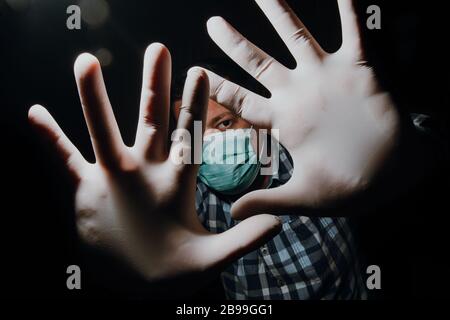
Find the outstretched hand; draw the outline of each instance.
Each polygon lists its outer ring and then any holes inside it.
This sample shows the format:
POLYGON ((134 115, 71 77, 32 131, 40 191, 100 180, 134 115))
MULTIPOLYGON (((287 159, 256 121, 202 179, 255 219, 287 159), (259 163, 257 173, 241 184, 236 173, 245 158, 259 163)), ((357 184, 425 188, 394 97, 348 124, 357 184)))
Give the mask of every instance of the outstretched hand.
MULTIPOLYGON (((280 223, 276 216, 262 215, 246 220, 224 233, 213 235, 206 231, 199 221, 195 208, 195 193, 198 165, 173 162, 170 153, 190 149, 188 142, 180 140, 168 146, 169 99, 171 76, 171 60, 169 51, 161 44, 151 44, 145 53, 142 91, 137 136, 133 147, 126 146, 123 142, 108 98, 99 63, 95 57, 89 54, 81 54, 75 62, 74 70, 84 114, 91 138, 97 162, 89 164, 65 135, 46 109, 37 105, 29 110, 29 119, 39 132, 50 141, 77 182, 76 199, 76 219, 79 232, 82 238, 91 244, 109 249, 125 259, 148 279, 158 280, 187 273, 195 273, 222 266, 248 252, 279 231, 280 223)), ((195 68, 190 70, 186 81, 178 124, 178 128, 193 132, 193 121, 204 121, 209 89, 208 76, 200 69, 195 68)))
POLYGON ((223 19, 219 17, 212 17, 207 24, 209 35, 224 52, 270 91, 270 99, 260 96, 209 71, 211 98, 232 110, 246 120, 260 127, 279 130, 279 140, 288 150, 294 160, 294 170, 291 178, 286 184, 274 189, 254 191, 243 196, 233 206, 232 213, 235 218, 241 219, 259 213, 298 213, 303 208, 315 208, 327 206, 364 190, 377 174, 395 145, 399 126, 398 114, 389 94, 380 90, 373 71, 364 64, 357 19, 350 0, 338 0, 342 27, 343 43, 337 52, 330 54, 322 49, 284 0, 256 0, 296 60, 298 66, 294 69, 287 68, 246 39, 223 19))

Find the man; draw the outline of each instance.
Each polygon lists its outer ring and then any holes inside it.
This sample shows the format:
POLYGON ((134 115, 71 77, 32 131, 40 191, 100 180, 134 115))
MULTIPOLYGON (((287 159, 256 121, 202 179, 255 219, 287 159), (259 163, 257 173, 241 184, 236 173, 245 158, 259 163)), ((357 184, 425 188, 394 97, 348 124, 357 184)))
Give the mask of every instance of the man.
MULTIPOLYGON (((193 121, 205 121, 205 111, 210 104, 213 114, 225 107, 243 118, 219 118, 218 122, 205 126, 207 130, 221 130, 235 122, 235 127, 248 128, 250 123, 259 128, 280 129, 279 141, 288 150, 294 165, 290 161, 286 151, 282 150, 280 169, 272 178, 271 184, 250 185, 254 182, 246 175, 245 181, 252 183, 243 191, 254 191, 222 198, 218 193, 208 190, 217 188, 207 177, 209 171, 200 169, 201 182, 195 187, 198 166, 187 163, 174 163, 169 156, 177 153, 180 147, 190 150, 191 146, 179 139, 167 145, 171 73, 171 59, 167 49, 159 44, 150 45, 145 56, 139 119, 135 144, 131 147, 124 144, 109 101, 98 61, 92 55, 82 54, 75 63, 75 74, 81 102, 97 162, 93 164, 86 161, 44 108, 35 105, 29 112, 30 122, 51 141, 77 183, 76 199, 77 225, 82 237, 90 243, 110 250, 122 257, 149 280, 158 280, 218 268, 243 256, 224 273, 224 283, 230 298, 363 298, 352 238, 345 219, 301 217, 302 209, 328 206, 366 190, 385 164, 396 143, 399 120, 396 108, 387 92, 382 92, 371 70, 360 64, 363 58, 355 15, 349 0, 339 0, 343 34, 343 46, 334 54, 324 52, 283 0, 257 0, 258 4, 271 21, 298 63, 295 70, 286 68, 251 43, 219 17, 208 21, 208 33, 218 45, 271 92, 271 98, 259 96, 211 72, 194 68, 187 77, 176 128, 192 132, 193 121), (282 214, 282 223, 267 213, 282 214), (199 212, 205 226, 213 232, 207 232, 197 218, 199 212), (282 228, 282 234, 267 243, 282 228), (211 97, 217 104, 208 101, 207 92, 211 97), (263 242, 268 244, 254 252, 263 242), (232 217, 243 221, 236 224, 232 217)), ((249 141, 246 137, 240 136, 241 142, 249 141)))
MULTIPOLYGON (((279 234, 259 248, 233 262, 220 276, 228 299, 364 299, 366 295, 351 232, 347 218, 320 218, 286 214, 281 216, 282 230, 279 234)), ((200 167, 196 193, 196 206, 199 217, 206 229, 213 233, 222 233, 239 223, 231 217, 230 208, 235 200, 251 190, 270 188, 282 185, 290 179, 293 169, 292 160, 286 150, 281 145, 279 155, 279 169, 272 175, 261 175, 260 166, 254 165, 258 173, 249 183, 247 179, 239 179, 244 174, 232 168, 238 168, 242 164, 205 163, 209 145, 216 143, 222 144, 222 140, 217 138, 210 143, 208 138, 222 134, 225 140, 237 138, 230 133, 252 128, 250 124, 213 100, 209 100, 206 118, 204 138, 204 162, 200 167), (248 186, 242 191, 241 185, 248 186), (211 176, 207 173, 212 170, 211 176)), ((175 96, 174 110, 177 119, 180 112, 181 100, 175 96)), ((237 154, 236 149, 232 148, 225 153, 237 154)), ((256 146, 263 144, 259 140, 260 144, 252 143, 254 149, 260 151, 256 146)))

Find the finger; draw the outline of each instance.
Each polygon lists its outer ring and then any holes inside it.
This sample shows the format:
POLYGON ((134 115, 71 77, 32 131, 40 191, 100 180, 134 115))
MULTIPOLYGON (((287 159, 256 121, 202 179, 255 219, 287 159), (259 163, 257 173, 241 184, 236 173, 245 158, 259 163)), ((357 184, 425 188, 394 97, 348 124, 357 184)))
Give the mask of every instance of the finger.
POLYGON ((229 263, 258 248, 280 232, 281 228, 281 221, 276 217, 271 215, 263 214, 262 215, 254 216, 239 223, 229 230, 220 234, 212 236, 208 240, 209 243, 205 245, 205 253, 206 265, 221 265, 229 263))
POLYGON ((311 62, 317 61, 318 58, 322 58, 326 53, 312 36, 307 29, 293 11, 284 0, 256 0, 256 2, 272 24, 296 60, 311 62))
POLYGON ((354 9, 353 5, 352 0, 338 0, 339 9, 342 28, 342 45, 340 51, 346 56, 355 61, 362 59, 362 48, 357 16, 354 9))
POLYGON ((245 219, 251 216, 263 213, 279 215, 280 214, 295 213, 300 206, 301 200, 301 191, 291 188, 288 181, 288 183, 277 188, 257 190, 246 194, 234 203, 231 210, 232 216, 235 219, 240 220, 245 219))
POLYGON ((205 70, 208 74, 210 85, 210 97, 218 103, 229 109, 247 121, 262 128, 270 129, 272 121, 272 110, 268 102, 268 99, 254 93, 208 70, 205 70))
POLYGON ((171 60, 170 53, 164 45, 157 43, 153 43, 147 49, 144 56, 143 79, 140 106, 140 112, 135 147, 142 151, 147 159, 155 158, 160 159, 167 153, 167 140, 169 116, 170 93, 171 73, 171 60))
POLYGON ((285 75, 287 69, 273 58, 257 47, 243 36, 221 17, 213 17, 208 20, 207 26, 208 32, 213 41, 231 58, 245 70, 269 89, 272 85, 280 83, 285 75))
POLYGON ((87 53, 83 53, 75 60, 74 70, 81 103, 93 145, 97 161, 106 167, 113 168, 119 164, 121 155, 124 147, 120 134, 109 100, 104 83, 100 65, 97 59, 92 55, 87 53))
POLYGON ((35 105, 30 108, 28 115, 29 120, 34 127, 42 134, 45 139, 49 140, 53 147, 55 148, 56 152, 64 162, 69 171, 70 174, 77 183, 81 179, 81 175, 84 167, 88 164, 75 146, 70 141, 47 110, 43 107, 39 105, 35 105))
POLYGON ((181 153, 187 153, 189 159, 180 163, 183 168, 197 170, 197 166, 187 166, 192 163, 201 164, 202 142, 202 136, 204 129, 204 125, 208 103, 209 91, 209 83, 207 74, 203 69, 195 67, 189 70, 185 83, 180 111, 178 118, 177 128, 174 134, 174 142, 171 147, 171 159, 181 153), (180 139, 180 135, 184 135, 187 131, 189 134, 180 139))

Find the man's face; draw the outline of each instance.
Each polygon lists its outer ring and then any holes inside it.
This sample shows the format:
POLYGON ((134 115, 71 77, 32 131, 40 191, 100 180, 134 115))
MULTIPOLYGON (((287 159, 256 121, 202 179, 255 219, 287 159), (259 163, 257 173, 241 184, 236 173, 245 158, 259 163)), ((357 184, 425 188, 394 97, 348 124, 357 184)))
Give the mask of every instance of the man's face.
MULTIPOLYGON (((253 127, 250 123, 244 120, 213 100, 209 99, 206 120, 204 136, 206 136, 217 132, 221 132, 230 129, 244 129, 253 127)), ((270 183, 270 175, 262 175, 263 179, 257 178, 254 182, 244 193, 253 190, 265 187, 270 183)), ((181 104, 181 100, 177 100, 174 105, 174 111, 176 120, 178 120, 181 104)), ((258 146, 256 139, 252 139, 252 143, 254 150, 258 150, 259 155, 261 146, 258 146)), ((268 164, 264 164, 264 166, 268 166, 268 164)))
MULTIPOLYGON (((210 99, 208 103, 208 107, 207 111, 205 129, 204 136, 220 131, 224 131, 228 129, 237 129, 250 128, 251 124, 248 122, 237 116, 223 106, 214 101, 210 99)), ((177 120, 180 110, 181 104, 181 100, 175 101, 175 116, 177 120)))

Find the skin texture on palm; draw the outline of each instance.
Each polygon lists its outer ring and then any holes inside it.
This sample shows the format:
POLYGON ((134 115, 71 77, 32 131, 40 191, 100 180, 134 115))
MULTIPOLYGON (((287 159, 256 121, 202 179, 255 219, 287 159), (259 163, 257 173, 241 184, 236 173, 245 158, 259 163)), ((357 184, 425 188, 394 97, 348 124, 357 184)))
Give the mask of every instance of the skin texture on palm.
MULTIPOLYGON (((96 163, 88 163, 66 136, 45 108, 37 105, 29 110, 29 121, 43 136, 49 140, 63 160, 77 184, 75 200, 77 227, 82 238, 90 244, 107 249, 124 259, 148 279, 153 281, 219 268, 255 248, 280 230, 280 222, 275 216, 262 215, 246 220, 224 233, 213 235, 205 230, 198 219, 195 207, 195 187, 198 165, 173 163, 170 153, 191 149, 187 141, 176 141, 168 147, 169 98, 171 78, 171 60, 169 51, 161 44, 152 44, 147 48, 144 59, 143 81, 137 133, 134 146, 130 147, 124 144, 108 98, 99 63, 95 57, 89 54, 80 54, 75 63, 74 70, 81 103, 96 157, 96 163)), ((195 68, 190 70, 186 81, 177 128, 193 132, 194 121, 204 121, 209 90, 208 77, 202 70, 195 68)))
POLYGON ((231 110, 246 120, 262 128, 279 129, 279 140, 288 150, 294 160, 294 171, 292 177, 285 185, 269 190, 259 190, 246 194, 235 203, 232 209, 233 217, 240 219, 259 213, 282 214, 300 212, 305 208, 318 208, 330 206, 339 201, 365 190, 382 167, 396 144, 399 127, 398 113, 388 93, 381 91, 371 69, 364 65, 357 20, 351 0, 338 0, 341 19, 343 39, 342 46, 337 52, 330 54, 324 51, 289 7, 284 0, 255 0, 270 21, 296 60, 298 66, 294 69, 288 69, 246 39, 222 18, 214 17, 207 22, 208 32, 213 41, 232 59, 270 91, 270 98, 260 96, 207 70, 210 81, 210 97, 231 110))

